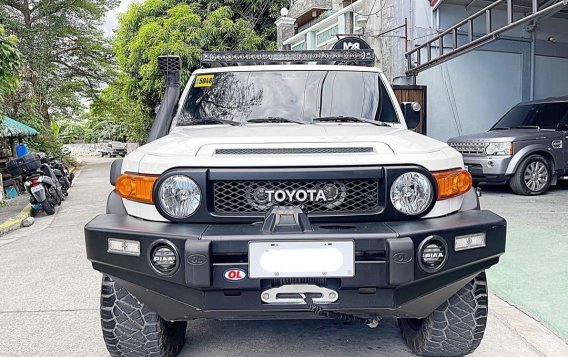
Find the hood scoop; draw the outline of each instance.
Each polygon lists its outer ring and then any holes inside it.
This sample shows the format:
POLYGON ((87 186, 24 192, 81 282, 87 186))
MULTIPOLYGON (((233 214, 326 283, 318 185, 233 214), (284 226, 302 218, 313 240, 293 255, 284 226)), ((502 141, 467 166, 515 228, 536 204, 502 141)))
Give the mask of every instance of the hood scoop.
POLYGON ((316 148, 305 147, 301 148, 227 148, 215 149, 215 155, 280 155, 325 154, 341 154, 364 153, 374 153, 374 147, 318 147, 316 148))

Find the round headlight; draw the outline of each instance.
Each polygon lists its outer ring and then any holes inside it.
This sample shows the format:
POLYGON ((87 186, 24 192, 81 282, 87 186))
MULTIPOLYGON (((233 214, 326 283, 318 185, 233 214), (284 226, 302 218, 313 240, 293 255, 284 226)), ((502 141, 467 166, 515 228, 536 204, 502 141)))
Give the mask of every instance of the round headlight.
POLYGON ((187 176, 179 175, 172 175, 163 181, 160 186, 158 192, 158 196, 160 207, 163 210, 165 214, 172 218, 181 219, 189 217, 196 211, 200 204, 201 200, 201 192, 199 187, 196 182, 187 176))
POLYGON ((427 210, 431 203, 433 198, 433 188, 431 183, 425 175, 417 172, 410 172, 400 175, 393 183, 390 190, 390 198, 393 205, 398 211, 407 215, 417 215, 422 213, 427 210))

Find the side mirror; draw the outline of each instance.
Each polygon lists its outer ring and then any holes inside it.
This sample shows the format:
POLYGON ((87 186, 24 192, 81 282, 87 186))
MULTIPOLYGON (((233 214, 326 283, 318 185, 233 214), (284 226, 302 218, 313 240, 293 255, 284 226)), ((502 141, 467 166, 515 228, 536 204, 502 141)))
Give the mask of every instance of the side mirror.
POLYGON ((401 107, 408 129, 413 130, 417 128, 420 123, 420 113, 422 109, 420 103, 414 102, 401 102, 401 107))

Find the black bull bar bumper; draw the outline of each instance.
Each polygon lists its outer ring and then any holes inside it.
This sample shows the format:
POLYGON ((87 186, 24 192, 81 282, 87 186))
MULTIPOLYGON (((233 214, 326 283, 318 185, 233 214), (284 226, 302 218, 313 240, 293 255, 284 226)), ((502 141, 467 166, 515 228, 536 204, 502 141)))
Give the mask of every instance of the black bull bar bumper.
POLYGON ((339 298, 335 302, 322 305, 326 309, 365 316, 424 317, 454 294, 478 273, 497 263, 505 248, 506 223, 503 218, 489 211, 472 210, 460 212, 444 217, 411 221, 353 223, 337 225, 322 224, 313 226, 313 231, 307 233, 263 234, 259 224, 178 224, 151 222, 124 215, 107 214, 98 216, 85 226, 86 253, 95 269, 110 276, 167 320, 180 320, 198 318, 231 319, 264 319, 315 318, 307 306, 295 304, 286 305, 264 303, 260 294, 267 289, 287 284, 306 283, 324 286, 337 291, 339 298), (355 275, 349 278, 281 279, 251 279, 248 275, 248 244, 253 241, 275 241, 315 240, 330 241, 353 240, 355 252, 355 275), (425 272, 418 262, 418 250, 422 242, 432 236, 439 236, 447 243, 447 258, 442 268, 434 273, 425 272), (157 241, 170 243, 179 255, 179 268, 169 276, 158 273, 150 264, 150 251, 157 241), (111 254, 107 251, 108 238, 140 241, 140 256, 111 254), (486 246, 469 250, 454 251, 455 236, 486 233, 486 246), (247 276, 236 282, 225 278, 226 269, 242 269, 247 276))

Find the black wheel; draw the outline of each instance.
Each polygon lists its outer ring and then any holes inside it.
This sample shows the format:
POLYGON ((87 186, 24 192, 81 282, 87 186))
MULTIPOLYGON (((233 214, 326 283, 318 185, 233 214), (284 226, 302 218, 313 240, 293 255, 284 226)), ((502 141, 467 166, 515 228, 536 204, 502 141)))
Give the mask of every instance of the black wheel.
POLYGON ((53 215, 55 212, 54 206, 50 203, 48 198, 45 199, 45 200, 41 202, 41 204, 42 208, 47 215, 53 215))
POLYGON ((424 356, 462 356, 473 352, 479 345, 483 337, 486 325, 488 312, 488 299, 486 278, 484 271, 446 301, 427 317, 423 319, 398 319, 399 325, 405 341, 413 353, 424 356))
POLYGON ((187 322, 170 322, 166 321, 144 304, 139 302, 130 292, 115 282, 109 276, 103 276, 101 291, 101 320, 103 335, 107 349, 112 357, 134 357, 147 356, 166 357, 175 356, 183 347, 187 322))
POLYGON ((545 193, 550 187, 552 179, 552 172, 548 161, 542 155, 531 155, 523 160, 510 180, 509 184, 514 193, 521 195, 539 195, 545 193))

